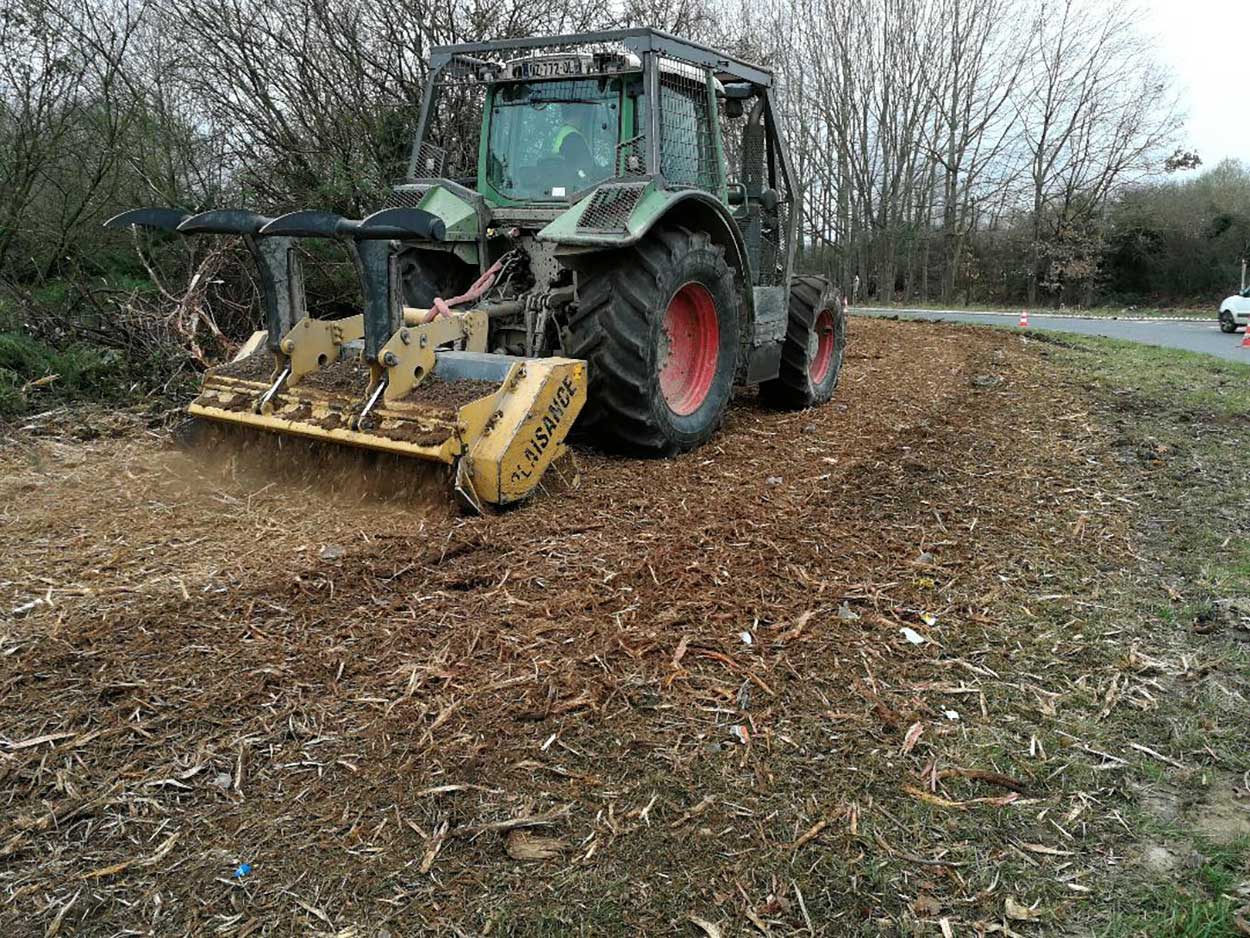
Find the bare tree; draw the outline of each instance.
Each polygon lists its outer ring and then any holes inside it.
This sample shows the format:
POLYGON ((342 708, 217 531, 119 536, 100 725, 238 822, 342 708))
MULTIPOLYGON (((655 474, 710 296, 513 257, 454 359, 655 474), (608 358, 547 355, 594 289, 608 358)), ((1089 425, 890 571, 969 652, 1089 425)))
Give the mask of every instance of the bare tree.
POLYGON ((1178 117, 1167 79, 1135 25, 1139 17, 1125 0, 1097 7, 1075 0, 1046 0, 1038 10, 1034 27, 1038 39, 1018 107, 1024 129, 1023 140, 1029 162, 1031 250, 1027 284, 1027 302, 1035 303, 1040 282, 1057 292, 1067 274, 1091 280, 1090 257, 1097 249, 1097 221, 1116 188, 1161 164, 1163 153, 1178 129, 1178 117))
MULTIPOLYGON (((1107 215, 1124 186, 1146 179, 1174 150, 1178 128, 1169 77, 1158 69, 1123 0, 843 0, 649 0, 473 3, 445 0, 379 5, 356 0, 13 0, 0 11, 0 265, 7 277, 63 277, 67 258, 106 259, 92 233, 104 214, 136 204, 171 204, 190 209, 240 204, 271 212, 312 206, 356 215, 373 209, 405 167, 433 45, 492 37, 516 37, 624 25, 650 25, 691 36, 774 68, 779 115, 787 128, 803 209, 801 260, 849 286, 858 279, 880 298, 1023 291, 1035 302, 1039 287, 1089 300, 1097 282, 1107 215)), ((478 126, 466 114, 456 133, 471 152, 478 126)), ((167 250, 184 267, 195 258, 167 250)))
POLYGON ((1020 0, 939 0, 934 17, 943 36, 934 59, 926 65, 924 76, 935 123, 932 156, 935 172, 940 175, 942 189, 933 196, 940 205, 944 263, 940 293, 945 302, 953 297, 960 262, 973 221, 983 200, 992 199, 1015 180, 1016 172, 1005 157, 1020 124, 1012 103, 1027 56, 1021 54, 1031 32, 1022 40, 1019 27, 1028 10, 1020 0))

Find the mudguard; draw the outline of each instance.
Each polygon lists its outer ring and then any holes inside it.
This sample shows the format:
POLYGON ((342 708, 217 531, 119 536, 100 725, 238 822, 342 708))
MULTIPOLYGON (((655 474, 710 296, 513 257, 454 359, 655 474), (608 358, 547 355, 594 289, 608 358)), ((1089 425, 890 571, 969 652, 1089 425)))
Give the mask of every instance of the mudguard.
POLYGON ((711 193, 698 189, 661 189, 653 179, 615 179, 600 185, 537 233, 537 239, 558 243, 565 258, 571 261, 577 255, 627 247, 640 241, 661 221, 708 233, 713 242, 724 249, 727 262, 739 272, 743 286, 743 364, 739 374, 740 381, 753 371, 768 378, 776 373, 775 361, 762 371, 750 365, 763 346, 776 345, 775 341, 764 342, 758 334, 756 291, 750 288, 753 278, 743 234, 727 207, 711 193))
POLYGON ((640 240, 660 221, 675 215, 692 216, 703 223, 696 226, 708 231, 716 242, 724 244, 729 254, 728 259, 746 273, 746 247, 739 228, 726 206, 712 194, 700 189, 667 189, 658 187, 652 179, 617 179, 603 183, 578 201, 537 233, 537 239, 575 247, 611 249, 628 246, 640 240))

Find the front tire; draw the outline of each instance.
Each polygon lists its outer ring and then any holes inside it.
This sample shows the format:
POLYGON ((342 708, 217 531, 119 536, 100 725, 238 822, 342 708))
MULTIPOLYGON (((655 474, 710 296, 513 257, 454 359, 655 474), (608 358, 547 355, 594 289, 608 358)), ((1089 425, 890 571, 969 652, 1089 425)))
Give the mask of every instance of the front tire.
POLYGON ((706 232, 669 228, 652 231, 639 245, 595 259, 579 272, 578 307, 570 320, 565 339, 566 354, 589 362, 589 392, 579 426, 596 443, 616 451, 662 455, 691 450, 711 438, 724 417, 738 364, 741 304, 733 273, 720 246, 714 245, 706 232))
POLYGON ((1225 311, 1221 311, 1219 316, 1220 328, 1223 333, 1230 334, 1235 333, 1237 328, 1236 321, 1232 313, 1225 311))
POLYGON ((785 409, 802 409, 827 403, 837 385, 845 350, 847 315, 842 301, 825 278, 816 276, 794 277, 790 292, 787 330, 783 345, 781 367, 777 378, 760 384, 761 399, 772 406, 785 409))

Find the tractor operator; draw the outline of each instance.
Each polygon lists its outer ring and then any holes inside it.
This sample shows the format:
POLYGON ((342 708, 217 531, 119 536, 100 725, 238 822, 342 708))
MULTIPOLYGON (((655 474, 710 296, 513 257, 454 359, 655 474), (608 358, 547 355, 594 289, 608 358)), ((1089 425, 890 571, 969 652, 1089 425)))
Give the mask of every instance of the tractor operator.
POLYGON ((593 161, 586 133, 589 124, 590 108, 581 103, 565 103, 561 107, 562 124, 553 137, 551 151, 553 155, 562 158, 581 180, 588 179, 593 165, 593 161))

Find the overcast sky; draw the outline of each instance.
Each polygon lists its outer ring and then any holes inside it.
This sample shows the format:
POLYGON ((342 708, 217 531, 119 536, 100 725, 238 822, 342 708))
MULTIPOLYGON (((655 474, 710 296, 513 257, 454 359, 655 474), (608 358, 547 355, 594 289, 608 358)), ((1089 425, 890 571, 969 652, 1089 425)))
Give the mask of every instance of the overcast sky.
POLYGON ((1182 105, 1188 116, 1184 146, 1197 150, 1207 168, 1230 156, 1250 163, 1250 0, 1139 0, 1149 13, 1143 27, 1157 38, 1160 57, 1174 70, 1180 87, 1182 105))

